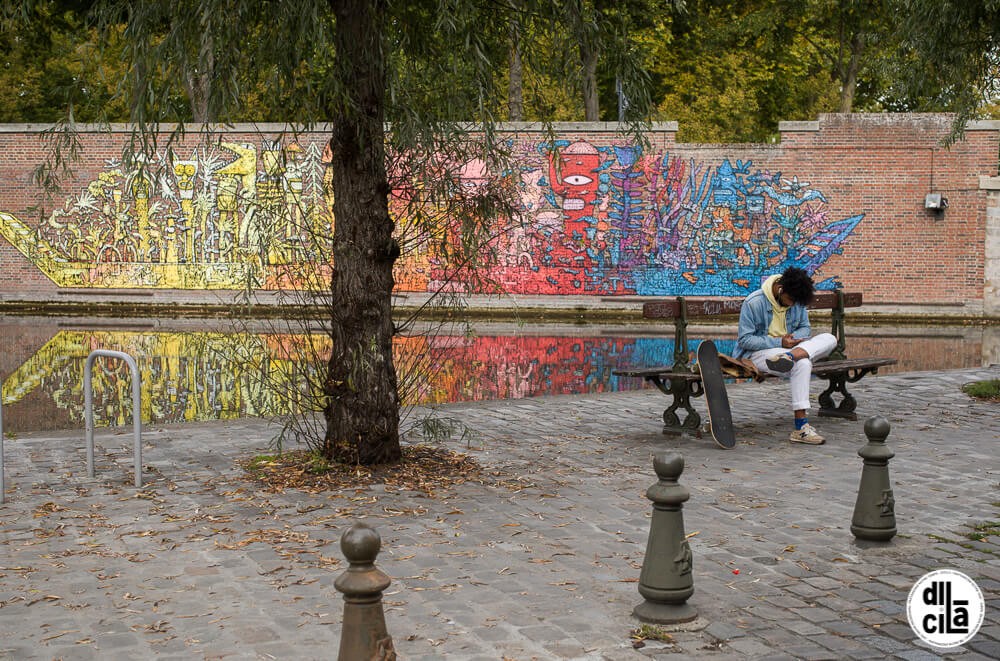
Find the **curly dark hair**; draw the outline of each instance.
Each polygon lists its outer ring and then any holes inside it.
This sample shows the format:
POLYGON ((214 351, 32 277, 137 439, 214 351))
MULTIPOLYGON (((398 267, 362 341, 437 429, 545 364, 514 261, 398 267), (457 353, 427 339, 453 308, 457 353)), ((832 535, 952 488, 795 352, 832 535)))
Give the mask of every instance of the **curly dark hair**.
POLYGON ((779 284, 783 292, 789 295, 794 302, 803 305, 807 305, 813 300, 814 292, 814 284, 810 276, 805 270, 795 267, 789 267, 782 274, 779 284))

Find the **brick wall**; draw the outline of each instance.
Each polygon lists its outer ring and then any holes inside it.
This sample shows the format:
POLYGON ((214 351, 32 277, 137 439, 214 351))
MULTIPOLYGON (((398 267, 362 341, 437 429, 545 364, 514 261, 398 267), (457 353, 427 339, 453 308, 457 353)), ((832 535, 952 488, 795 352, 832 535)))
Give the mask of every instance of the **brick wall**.
MULTIPOLYGON (((866 302, 877 307, 916 306, 946 313, 997 315, 997 164, 1000 151, 1000 122, 972 122, 961 141, 943 147, 952 119, 943 115, 822 115, 817 122, 784 122, 778 144, 677 144, 675 124, 657 125, 642 150, 629 145, 608 124, 559 124, 553 136, 529 125, 508 125, 516 180, 523 216, 495 242, 498 257, 487 279, 509 293, 591 297, 692 294, 741 295, 756 287, 762 277, 790 265, 806 267, 823 286, 863 291, 866 302), (940 213, 923 208, 927 193, 944 195, 949 207, 940 213)), ((186 136, 167 146, 164 135, 143 168, 120 160, 131 151, 128 127, 79 134, 79 159, 61 182, 62 191, 47 200, 31 173, 45 157, 48 137, 39 127, 7 125, 0 134, 0 300, 105 300, 110 297, 180 299, 205 291, 224 297, 252 277, 265 290, 297 285, 282 273, 310 259, 304 228, 329 226, 328 200, 324 195, 324 132, 293 134, 278 126, 242 127, 186 136)), ((418 249, 399 260, 396 290, 425 293, 441 286, 476 294, 476 279, 450 278, 447 263, 431 249, 418 249)), ((471 189, 496 177, 483 163, 458 164, 460 184, 471 189)))

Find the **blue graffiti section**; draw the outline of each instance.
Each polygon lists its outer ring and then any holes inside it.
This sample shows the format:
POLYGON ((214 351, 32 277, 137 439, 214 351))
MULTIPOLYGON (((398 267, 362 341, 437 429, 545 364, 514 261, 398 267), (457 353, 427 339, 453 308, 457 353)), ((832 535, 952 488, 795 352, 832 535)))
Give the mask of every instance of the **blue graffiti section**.
MULTIPOLYGON (((635 292, 648 295, 691 294, 744 295, 758 286, 762 278, 794 265, 814 274, 832 255, 840 252, 843 244, 864 217, 857 215, 841 220, 829 222, 826 196, 795 176, 785 179, 780 172, 772 174, 753 169, 750 161, 724 161, 716 168, 706 170, 692 160, 685 162, 664 155, 650 175, 664 191, 657 209, 655 235, 664 239, 643 266, 635 272, 635 292)), ((821 288, 834 288, 836 281, 829 279, 819 284, 821 288)))
MULTIPOLYGON (((502 279, 524 293, 573 294, 708 295, 743 296, 755 289, 763 278, 793 265, 814 274, 835 254, 841 254, 845 242, 865 216, 861 214, 835 220, 825 194, 797 176, 755 168, 752 161, 724 159, 715 165, 668 153, 645 154, 639 146, 596 146, 586 142, 557 141, 538 145, 530 155, 544 160, 523 171, 537 173, 537 195, 526 194, 526 210, 539 220, 527 238, 544 258, 533 261, 529 272, 504 274, 502 279)), ((834 276, 817 283, 820 289, 832 289, 838 284, 834 276)), ((519 258, 508 261, 519 265, 528 261, 519 258)))

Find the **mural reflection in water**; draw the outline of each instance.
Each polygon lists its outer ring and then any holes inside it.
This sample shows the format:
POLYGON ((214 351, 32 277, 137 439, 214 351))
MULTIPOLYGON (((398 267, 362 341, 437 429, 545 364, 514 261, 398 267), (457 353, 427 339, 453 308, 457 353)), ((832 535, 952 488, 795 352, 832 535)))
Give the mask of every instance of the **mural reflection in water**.
MULTIPOLYGON (((329 352, 329 340, 324 334, 201 332, 174 330, 61 330, 50 321, 0 324, 0 368, 6 430, 83 429, 83 373, 87 355, 95 349, 124 351, 136 358, 142 377, 142 421, 155 424, 277 416, 313 409, 309 388, 329 352)), ((671 336, 634 336, 635 330, 601 331, 601 336, 586 335, 597 331, 580 326, 552 327, 529 334, 483 328, 479 334, 444 334, 397 337, 393 345, 404 405, 428 405, 487 399, 513 399, 542 395, 595 393, 644 387, 637 379, 620 379, 611 372, 622 365, 672 365, 674 348, 671 336)), ((871 328, 848 335, 848 355, 894 355, 900 363, 884 372, 947 369, 973 367, 996 362, 997 327, 905 331, 871 328)), ((93 374, 96 425, 130 425, 131 377, 124 362, 97 360, 93 374)), ((689 353, 692 357, 701 338, 715 339, 721 351, 730 354, 736 340, 717 337, 725 328, 690 332, 689 353)))

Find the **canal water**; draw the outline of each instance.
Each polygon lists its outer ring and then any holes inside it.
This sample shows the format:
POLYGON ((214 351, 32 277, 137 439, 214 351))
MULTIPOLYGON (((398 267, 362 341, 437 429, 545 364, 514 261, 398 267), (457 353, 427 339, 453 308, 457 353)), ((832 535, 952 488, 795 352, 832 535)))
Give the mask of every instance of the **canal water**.
MULTIPOLYGON (((320 373, 327 339, 322 333, 299 332, 277 321, 235 331, 232 322, 207 323, 200 321, 21 318, 0 319, 0 359, 4 429, 9 432, 83 428, 83 375, 87 356, 95 349, 124 351, 137 359, 142 380, 142 419, 147 425, 281 415, 311 407, 306 385, 320 373)), ((649 387, 638 379, 617 377, 611 373, 619 367, 672 364, 674 348, 672 326, 513 325, 480 324, 470 327, 425 328, 397 339, 393 346, 405 404, 428 404, 603 392, 649 387)), ((894 356, 900 364, 883 369, 883 373, 976 367, 1000 362, 998 327, 848 328, 847 356, 894 356)), ((93 372, 96 426, 131 425, 131 376, 124 362, 97 360, 93 372)), ((687 351, 693 355, 701 339, 714 339, 723 353, 731 353, 736 339, 730 328, 690 326, 687 351)))

